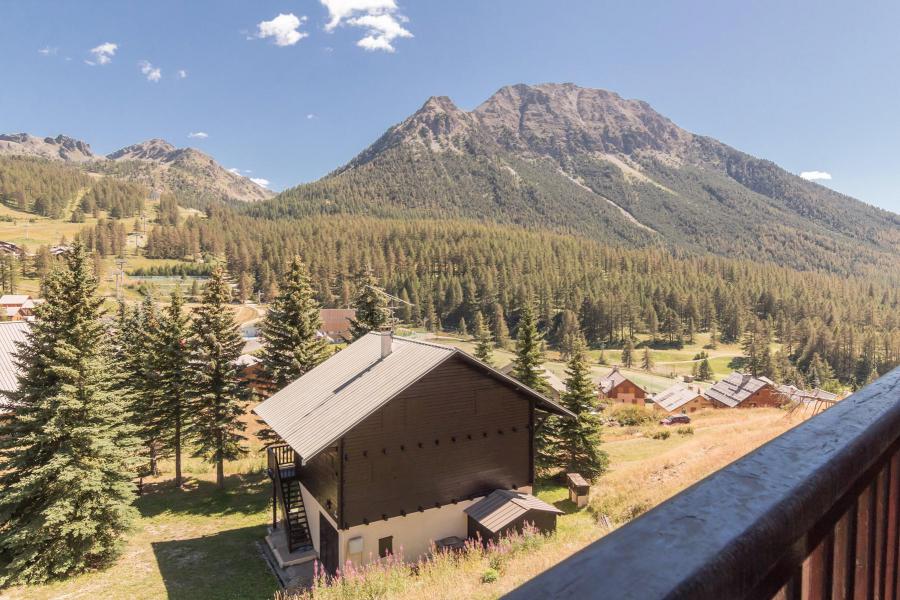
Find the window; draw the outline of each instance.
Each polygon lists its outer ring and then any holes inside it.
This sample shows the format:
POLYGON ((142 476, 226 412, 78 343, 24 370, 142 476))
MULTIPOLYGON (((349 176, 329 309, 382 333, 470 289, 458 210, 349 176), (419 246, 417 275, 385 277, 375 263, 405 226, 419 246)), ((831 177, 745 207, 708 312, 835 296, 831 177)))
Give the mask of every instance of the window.
POLYGON ((379 557, 385 557, 393 554, 392 545, 393 536, 387 536, 389 537, 380 538, 378 542, 379 553, 379 557))

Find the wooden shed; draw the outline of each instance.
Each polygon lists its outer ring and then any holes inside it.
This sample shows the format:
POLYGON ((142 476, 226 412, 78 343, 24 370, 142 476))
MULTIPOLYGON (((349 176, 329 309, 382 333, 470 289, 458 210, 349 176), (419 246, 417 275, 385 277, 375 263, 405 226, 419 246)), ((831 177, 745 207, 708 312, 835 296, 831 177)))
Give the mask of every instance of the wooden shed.
POLYGON ((467 534, 469 538, 479 537, 485 543, 489 541, 497 542, 505 535, 522 532, 526 525, 530 524, 543 533, 555 531, 557 514, 564 514, 561 510, 529 494, 513 490, 498 489, 464 510, 468 517, 468 529, 467 534))

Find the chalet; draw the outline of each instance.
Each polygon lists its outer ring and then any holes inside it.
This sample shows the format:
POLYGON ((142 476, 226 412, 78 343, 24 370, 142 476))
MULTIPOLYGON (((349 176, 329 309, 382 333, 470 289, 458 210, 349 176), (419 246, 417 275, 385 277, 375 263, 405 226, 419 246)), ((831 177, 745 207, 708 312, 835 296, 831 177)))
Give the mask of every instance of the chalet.
POLYGON ((26 320, 31 320, 34 316, 34 308, 43 300, 37 299, 33 299, 28 295, 5 294, 0 297, 0 317, 4 320, 11 320, 15 321, 26 320))
POLYGON ((736 408, 777 407, 784 403, 783 397, 777 392, 774 382, 763 376, 756 377, 751 375, 735 372, 719 381, 707 390, 705 394, 706 398, 712 401, 716 408, 736 408))
POLYGON ((653 408, 669 414, 676 413, 692 413, 707 408, 714 408, 713 402, 704 396, 699 386, 677 383, 653 396, 653 408))
POLYGON ((262 360, 253 354, 245 353, 236 358, 234 363, 238 368, 240 377, 248 386, 253 393, 259 395, 265 395, 271 391, 270 385, 262 374, 262 360))
POLYGON ((16 322, 0 322, 0 419, 10 417, 15 410, 9 399, 8 394, 15 391, 18 386, 18 370, 15 363, 15 355, 18 349, 16 343, 24 343, 30 326, 27 322, 20 321, 16 322))
POLYGON ((620 371, 618 367, 613 367, 609 375, 599 381, 599 392, 600 398, 613 400, 617 402, 629 404, 644 405, 647 398, 646 391, 623 375, 620 371))
POLYGON ((572 417, 564 408, 456 348, 374 332, 365 335, 257 406, 255 411, 285 443, 269 448, 269 467, 273 482, 273 530, 266 540, 281 568, 317 557, 329 573, 348 560, 358 565, 401 549, 404 558, 413 560, 428 553, 432 542, 442 546, 449 539, 467 537, 471 526, 493 532, 530 518, 539 526, 549 523, 535 514, 549 509, 530 495, 534 479, 534 427, 550 414, 572 417), (504 506, 518 514, 523 504, 532 512, 501 523, 495 513, 504 506), (496 490, 516 492, 509 495, 491 496, 496 490), (275 517, 280 506, 281 525, 275 517))
POLYGON ((21 257, 25 255, 24 249, 20 246, 13 243, 4 241, 0 241, 0 252, 18 257, 21 257))
POLYGON ((838 401, 838 395, 818 388, 811 390, 804 390, 792 385, 779 385, 776 389, 784 401, 796 403, 811 404, 821 403, 830 405, 838 401))
MULTIPOLYGON (((540 374, 546 380, 547 386, 547 396, 552 399, 558 401, 566 391, 565 383, 556 375, 545 368, 542 368, 540 374)), ((511 377, 515 366, 515 361, 510 363, 499 369, 501 373, 511 377)))
POLYGON ((355 319, 356 313, 354 309, 320 309, 320 319, 322 324, 319 333, 334 343, 348 342, 352 340, 350 329, 351 320, 355 319))

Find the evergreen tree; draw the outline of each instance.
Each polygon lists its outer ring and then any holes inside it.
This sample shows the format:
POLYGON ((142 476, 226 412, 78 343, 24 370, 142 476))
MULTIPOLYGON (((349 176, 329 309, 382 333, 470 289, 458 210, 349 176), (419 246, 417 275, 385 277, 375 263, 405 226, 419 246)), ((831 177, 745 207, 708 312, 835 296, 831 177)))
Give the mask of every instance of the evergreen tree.
POLYGON ((38 318, 17 351, 18 389, 10 395, 17 415, 0 425, 0 585, 41 582, 73 575, 108 564, 121 547, 121 538, 134 517, 134 454, 137 443, 127 422, 126 402, 114 389, 118 378, 107 331, 101 319, 103 299, 98 294, 91 261, 80 243, 65 258, 65 267, 54 269, 44 281, 43 295, 47 302, 37 308, 38 318))
POLYGON ((630 337, 625 343, 622 351, 621 358, 621 363, 624 367, 629 368, 633 367, 634 359, 634 342, 630 337))
POLYGON ((708 358, 704 358, 700 363, 698 368, 697 375, 698 379, 704 381, 708 381, 712 379, 712 373, 711 366, 709 362, 708 358))
POLYGON ((536 391, 543 393, 547 391, 548 385, 542 374, 544 358, 542 343, 543 339, 538 329, 531 305, 526 302, 521 310, 517 331, 516 356, 512 373, 513 377, 525 385, 536 391))
POLYGON ((475 314, 475 332, 477 343, 474 354, 479 360, 491 366, 493 362, 493 341, 491 333, 489 329, 485 324, 482 312, 478 311, 475 314))
POLYGON ((315 299, 308 272, 300 257, 294 257, 279 285, 279 294, 273 302, 263 322, 261 335, 264 341, 262 356, 262 365, 267 377, 278 390, 302 376, 326 359, 329 353, 326 340, 317 335, 321 327, 319 306, 315 299))
POLYGON ((367 267, 361 275, 357 283, 356 293, 352 305, 356 312, 355 319, 350 320, 350 330, 353 338, 357 339, 372 331, 378 331, 387 324, 390 314, 385 296, 378 287, 378 282, 371 269, 367 267))
POLYGON ((459 321, 458 329, 460 336, 464 337, 468 337, 467 324, 464 317, 461 317, 459 321))
POLYGON ((561 404, 577 416, 576 419, 555 417, 555 441, 553 450, 553 461, 566 473, 578 473, 590 480, 595 479, 605 471, 608 465, 608 456, 600 449, 601 435, 601 426, 598 418, 592 411, 596 401, 596 389, 591 379, 586 347, 583 337, 576 334, 566 372, 566 391, 561 398, 561 404))
POLYGON ((504 312, 503 307, 500 303, 494 303, 493 308, 493 315, 491 323, 493 332, 493 337, 498 348, 508 348, 510 341, 510 335, 504 312))
POLYGON ((159 406, 158 410, 161 427, 161 439, 163 447, 174 456, 175 466, 175 486, 180 488, 183 482, 182 469, 182 455, 185 442, 190 436, 192 423, 190 418, 189 405, 191 396, 190 357, 189 339, 190 335, 189 320, 183 309, 184 301, 180 288, 176 286, 170 296, 170 303, 160 316, 158 331, 151 345, 157 368, 159 395, 159 406))
POLYGON ((641 367, 643 370, 650 371, 653 369, 654 365, 650 349, 645 347, 642 357, 641 367))
POLYGON ((196 454, 216 464, 216 482, 219 487, 224 486, 224 461, 237 459, 245 450, 241 445, 245 426, 238 418, 242 416, 246 390, 235 362, 240 355, 243 344, 230 304, 232 293, 223 268, 217 266, 212 272, 203 294, 201 305, 195 310, 191 326, 192 338, 190 364, 194 378, 192 384, 192 409, 197 442, 196 454))
POLYGON ((162 399, 156 362, 158 358, 153 343, 160 329, 159 314, 149 291, 144 297, 138 310, 133 313, 130 319, 131 332, 123 330, 125 349, 125 369, 126 377, 124 382, 129 389, 131 401, 131 416, 138 439, 142 441, 143 453, 147 461, 146 470, 142 474, 157 476, 159 472, 158 463, 166 454, 162 441, 164 426, 161 405, 162 399))

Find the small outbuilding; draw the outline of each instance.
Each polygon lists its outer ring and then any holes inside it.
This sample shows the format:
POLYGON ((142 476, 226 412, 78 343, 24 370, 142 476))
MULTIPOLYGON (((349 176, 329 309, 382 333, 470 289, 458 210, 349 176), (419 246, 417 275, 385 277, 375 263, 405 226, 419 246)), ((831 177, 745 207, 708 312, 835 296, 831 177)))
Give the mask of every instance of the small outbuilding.
POLYGON ((575 504, 578 508, 584 508, 587 504, 590 491, 590 486, 586 480, 578 473, 567 473, 567 481, 570 501, 575 504))
POLYGON ((468 517, 468 529, 467 534, 469 538, 480 537, 483 542, 497 542, 505 535, 522 532, 526 524, 530 524, 543 533, 555 531, 557 515, 564 514, 561 510, 529 494, 513 490, 498 489, 464 510, 468 517))

